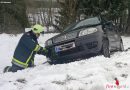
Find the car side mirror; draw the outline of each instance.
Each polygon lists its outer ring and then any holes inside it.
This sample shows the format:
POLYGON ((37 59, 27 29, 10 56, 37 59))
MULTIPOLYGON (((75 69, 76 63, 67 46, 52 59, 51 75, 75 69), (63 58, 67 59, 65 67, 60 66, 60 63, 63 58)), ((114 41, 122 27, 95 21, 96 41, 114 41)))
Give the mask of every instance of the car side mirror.
POLYGON ((107 21, 109 22, 105 22, 104 25, 111 26, 113 25, 111 21, 107 21))
POLYGON ((105 22, 103 26, 106 28, 109 28, 110 29, 114 27, 113 23, 110 21, 106 22, 105 22))
POLYGON ((102 26, 102 27, 105 33, 106 32, 108 31, 106 30, 113 30, 114 25, 113 24, 111 21, 106 21, 108 22, 104 22, 102 26))

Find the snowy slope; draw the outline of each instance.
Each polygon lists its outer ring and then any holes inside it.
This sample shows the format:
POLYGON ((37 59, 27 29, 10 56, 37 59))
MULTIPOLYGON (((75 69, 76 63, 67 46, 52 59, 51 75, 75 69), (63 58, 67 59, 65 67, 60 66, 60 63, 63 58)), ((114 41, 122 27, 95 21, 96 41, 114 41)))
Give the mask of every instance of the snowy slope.
MULTIPOLYGON (((38 55, 35 57, 35 64, 38 65, 34 68, 30 68, 25 70, 19 71, 15 73, 11 73, 11 72, 3 74, 2 71, 5 66, 10 65, 11 65, 11 59, 16 46, 22 34, 16 36, 4 34, 1 34, 0 37, 0 65, 0 90, 126 90, 130 90, 130 62, 130 50, 129 50, 125 52, 118 52, 113 54, 111 58, 106 58, 102 56, 93 57, 85 60, 72 62, 67 64, 56 65, 40 64, 46 61, 46 57, 38 55), (118 78, 120 85, 119 84, 120 89, 117 89, 114 78, 118 78), (107 87, 109 86, 114 86, 116 87, 107 87)), ((53 34, 47 34, 45 35, 40 37, 39 40, 40 45, 44 46, 44 42, 49 38, 55 35, 53 34)), ((122 37, 123 39, 124 45, 126 50, 130 45, 130 37, 122 37)))

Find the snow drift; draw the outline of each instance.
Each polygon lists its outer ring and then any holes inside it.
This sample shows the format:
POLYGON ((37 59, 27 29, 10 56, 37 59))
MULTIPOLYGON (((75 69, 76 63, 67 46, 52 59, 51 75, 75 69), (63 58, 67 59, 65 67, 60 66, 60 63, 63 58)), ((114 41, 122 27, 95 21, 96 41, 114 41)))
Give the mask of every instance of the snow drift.
MULTIPOLYGON (((12 35, 2 34, 0 36, 0 86, 0 90, 130 90, 130 83, 129 85, 130 79, 130 50, 122 52, 117 52, 113 54, 112 54, 111 58, 106 58, 103 56, 98 56, 87 59, 81 60, 82 61, 77 61, 66 64, 51 65, 45 64, 41 64, 47 61, 45 57, 40 55, 36 55, 35 60, 35 64, 38 65, 34 68, 30 68, 14 73, 8 72, 10 73, 2 73, 4 67, 8 65, 11 65, 11 59, 16 46, 22 34, 16 35, 17 36, 12 35), (119 85, 118 87, 115 83, 115 79, 116 77, 119 81, 119 85)), ((49 38, 55 35, 56 34, 47 34, 39 38, 39 42, 41 46, 44 46, 45 41, 49 38)), ((130 37, 126 37, 122 36, 123 40, 125 49, 127 49, 130 45, 130 37)))

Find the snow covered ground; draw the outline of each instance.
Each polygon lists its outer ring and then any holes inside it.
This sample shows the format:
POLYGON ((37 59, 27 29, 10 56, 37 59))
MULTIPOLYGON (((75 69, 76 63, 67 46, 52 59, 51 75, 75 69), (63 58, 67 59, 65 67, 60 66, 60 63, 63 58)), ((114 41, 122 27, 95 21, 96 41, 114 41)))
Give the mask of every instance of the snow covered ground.
MULTIPOLYGON (((46 58, 45 57, 40 55, 36 55, 35 60, 35 64, 38 65, 34 68, 29 68, 25 70, 19 71, 15 73, 10 73, 12 72, 6 73, 2 73, 4 67, 8 65, 11 65, 11 59, 16 46, 22 34, 16 36, 12 35, 2 34, 0 36, 0 90, 130 90, 130 50, 129 50, 125 52, 117 52, 112 55, 111 58, 106 58, 102 56, 98 56, 87 59, 80 61, 76 61, 71 63, 58 65, 53 65, 43 64, 41 63, 46 62, 46 58), (119 84, 118 89, 115 83, 115 78, 119 79, 119 84)), ((40 37, 39 40, 40 45, 44 46, 44 42, 49 38, 55 35, 53 34, 47 34, 45 35, 40 37)), ((126 50, 130 45, 130 37, 126 37, 122 36, 125 48, 126 50)))

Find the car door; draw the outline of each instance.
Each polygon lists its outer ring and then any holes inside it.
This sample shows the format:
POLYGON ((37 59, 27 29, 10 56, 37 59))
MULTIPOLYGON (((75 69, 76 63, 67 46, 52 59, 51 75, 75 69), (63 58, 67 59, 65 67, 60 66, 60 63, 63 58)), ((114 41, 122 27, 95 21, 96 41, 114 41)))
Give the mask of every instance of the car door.
POLYGON ((107 36, 109 40, 109 44, 111 52, 113 50, 115 50, 119 48, 120 38, 118 34, 116 33, 114 25, 111 23, 107 24, 105 27, 107 36))

